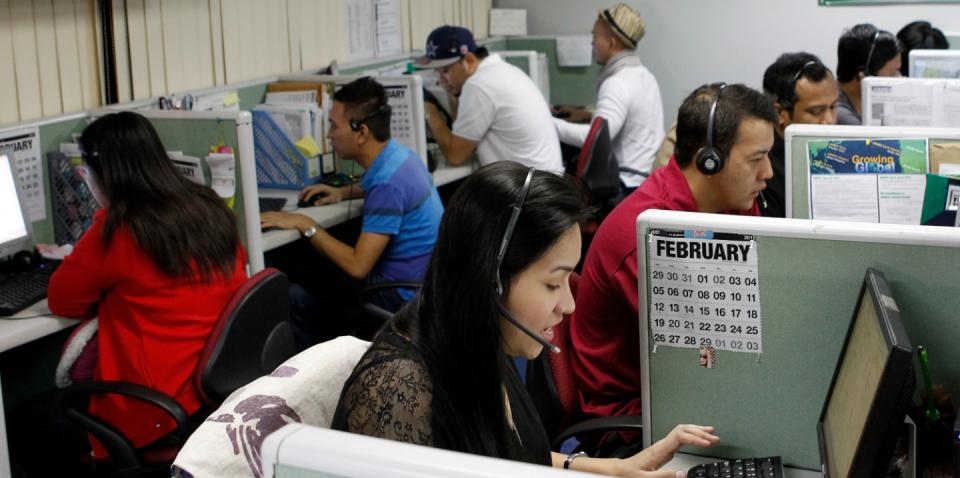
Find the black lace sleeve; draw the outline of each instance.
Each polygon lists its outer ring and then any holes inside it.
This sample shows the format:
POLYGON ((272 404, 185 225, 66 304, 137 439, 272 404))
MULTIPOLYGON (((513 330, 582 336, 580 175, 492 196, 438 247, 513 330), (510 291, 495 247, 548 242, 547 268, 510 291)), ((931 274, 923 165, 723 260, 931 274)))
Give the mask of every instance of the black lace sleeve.
POLYGON ((433 446, 430 406, 432 395, 432 385, 423 365, 407 358, 366 356, 357 367, 341 397, 341 425, 344 431, 427 446, 433 446))

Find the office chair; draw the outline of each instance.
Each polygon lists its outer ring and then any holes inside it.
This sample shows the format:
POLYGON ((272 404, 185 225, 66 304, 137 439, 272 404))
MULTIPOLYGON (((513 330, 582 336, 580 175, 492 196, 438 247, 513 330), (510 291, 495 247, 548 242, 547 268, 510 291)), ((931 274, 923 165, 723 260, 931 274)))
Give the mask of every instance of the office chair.
POLYGON ((575 176, 578 181, 596 202, 605 203, 618 196, 620 190, 619 167, 616 156, 612 152, 611 139, 607 122, 603 117, 595 116, 592 121, 589 132, 577 159, 575 176))
POLYGON ((371 284, 364 287, 361 292, 361 309, 364 314, 382 324, 389 320, 394 316, 394 312, 385 309, 371 302, 372 297, 383 290, 403 288, 420 289, 423 284, 415 282, 390 281, 386 282, 371 284))
MULTIPOLYGON (((158 391, 134 383, 89 381, 76 383, 62 390, 61 407, 68 418, 96 438, 107 450, 111 457, 101 462, 92 463, 100 474, 115 477, 140 476, 147 474, 168 474, 170 465, 190 433, 188 414, 175 400, 158 391), (177 422, 177 428, 166 437, 136 450, 120 431, 87 411, 90 395, 107 393, 124 395, 148 402, 166 411, 177 422)), ((249 279, 229 298, 206 342, 193 376, 205 406, 198 414, 214 409, 233 391, 267 373, 297 352, 288 320, 289 306, 286 275, 269 267, 249 279)))
MULTIPOLYGON (((537 408, 543 423, 552 442, 551 449, 557 452, 569 438, 575 437, 579 439, 582 449, 592 456, 597 455, 602 436, 608 432, 624 431, 637 433, 642 432, 642 420, 640 416, 622 416, 587 418, 580 409, 580 392, 575 378, 571 359, 573 351, 570 339, 570 317, 554 327, 554 343, 560 347, 561 353, 551 353, 544 351, 537 359, 530 362, 527 375, 526 386, 533 402, 537 408)), ((580 275, 572 273, 570 277, 570 287, 575 297, 580 275)))

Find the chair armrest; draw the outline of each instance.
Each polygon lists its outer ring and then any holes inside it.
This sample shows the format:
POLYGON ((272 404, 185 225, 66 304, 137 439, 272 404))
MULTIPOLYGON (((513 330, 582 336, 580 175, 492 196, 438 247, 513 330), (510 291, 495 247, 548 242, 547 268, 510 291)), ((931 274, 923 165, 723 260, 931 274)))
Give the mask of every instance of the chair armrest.
POLYGON ((564 430, 554 438, 552 445, 552 449, 556 450, 569 438, 587 433, 598 432, 620 431, 641 433, 643 429, 641 416, 613 416, 609 417, 602 417, 589 419, 571 426, 564 430))
POLYGON ((87 412, 88 397, 97 394, 118 394, 141 400, 159 407, 172 417, 177 423, 177 433, 183 430, 189 418, 188 414, 175 400, 156 390, 132 383, 119 381, 91 381, 76 383, 62 390, 61 401, 61 408, 66 416, 95 437, 107 450, 114 462, 121 467, 136 466, 139 462, 132 443, 117 429, 103 420, 87 412))
POLYGON ((416 282, 394 281, 388 281, 367 285, 361 290, 361 295, 364 301, 371 295, 382 290, 397 288, 405 288, 418 289, 422 288, 422 283, 416 282))

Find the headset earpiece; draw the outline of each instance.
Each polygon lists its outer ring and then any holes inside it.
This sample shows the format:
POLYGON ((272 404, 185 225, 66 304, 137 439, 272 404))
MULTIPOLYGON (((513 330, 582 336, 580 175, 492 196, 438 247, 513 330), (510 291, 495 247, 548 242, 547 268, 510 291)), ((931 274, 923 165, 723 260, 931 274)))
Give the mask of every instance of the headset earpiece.
POLYGON ((367 115, 363 118, 358 120, 350 120, 349 123, 351 130, 356 131, 360 130, 361 125, 378 116, 383 114, 387 114, 391 112, 391 107, 387 104, 382 104, 373 111, 367 115))
POLYGON ((714 147, 705 147, 698 155, 697 160, 697 166, 701 173, 708 175, 714 175, 722 169, 724 161, 722 156, 714 147))
POLYGON ((719 172, 723 168, 725 160, 722 154, 715 146, 713 140, 714 124, 716 111, 722 90, 728 85, 721 83, 714 99, 710 107, 706 131, 706 144, 697 155, 696 160, 696 164, 699 171, 705 175, 713 175, 719 172))

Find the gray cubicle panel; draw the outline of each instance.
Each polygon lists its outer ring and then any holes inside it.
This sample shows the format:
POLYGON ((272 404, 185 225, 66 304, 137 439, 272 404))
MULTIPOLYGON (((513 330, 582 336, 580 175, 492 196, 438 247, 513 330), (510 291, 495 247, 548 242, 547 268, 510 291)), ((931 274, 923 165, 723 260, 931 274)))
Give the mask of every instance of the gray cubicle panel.
POLYGON ((960 32, 944 32, 945 37, 947 38, 950 49, 955 50, 960 50, 960 32))
MULTIPOLYGON (((253 148, 253 136, 250 113, 246 111, 194 112, 156 110, 152 111, 140 111, 153 125, 166 149, 172 151, 182 151, 185 155, 204 158, 209 154, 210 147, 221 140, 233 149, 235 157, 235 171, 236 191, 232 207, 236 214, 241 239, 247 250, 251 274, 264 269, 262 240, 259 221, 259 209, 253 148)), ((206 179, 210 179, 209 169, 204 165, 206 179)))
POLYGON ((88 123, 86 113, 77 113, 33 122, 23 123, 0 129, 0 131, 17 130, 25 128, 37 127, 40 150, 40 163, 42 164, 45 207, 44 205, 45 216, 42 220, 32 222, 32 234, 34 243, 55 243, 52 197, 52 183, 48 166, 47 153, 59 151, 60 144, 73 142, 72 135, 81 133, 88 123))
MULTIPOLYGON (((396 96, 391 96, 388 91, 388 100, 393 106, 391 124, 392 136, 399 142, 404 144, 420 156, 425 165, 427 161, 426 130, 422 79, 416 75, 376 77, 377 81, 387 88, 397 88, 400 94, 396 96), (410 138, 403 139, 404 135, 410 138)), ((343 85, 361 77, 361 75, 283 75, 277 81, 299 81, 329 83, 337 85, 343 85)))
POLYGON ((509 50, 533 50, 545 54, 547 58, 550 87, 550 104, 585 105, 596 103, 596 83, 601 66, 595 64, 587 67, 559 67, 557 56, 556 38, 551 36, 542 37, 517 37, 509 38, 502 49, 509 50))
POLYGON ((648 210, 638 218, 641 363, 645 444, 664 437, 677 423, 715 425, 722 442, 708 451, 711 456, 732 457, 781 455, 785 464, 814 470, 820 467, 816 427, 867 267, 871 267, 885 273, 913 344, 928 347, 933 379, 955 394, 960 388, 960 329, 956 326, 960 300, 956 285, 956 271, 960 269, 960 229, 749 217, 648 210), (660 345, 654 350, 649 338, 650 281, 646 247, 649 230, 657 229, 723 232, 752 235, 756 241, 763 348, 763 354, 718 351, 716 369, 701 368, 697 361, 697 349, 684 349, 660 345))
POLYGON ((865 139, 928 138, 928 148, 933 148, 937 145, 949 142, 960 142, 960 129, 950 128, 859 126, 793 124, 785 130, 785 181, 786 211, 788 217, 810 219, 809 200, 809 177, 808 142, 815 141, 846 139, 865 139))

